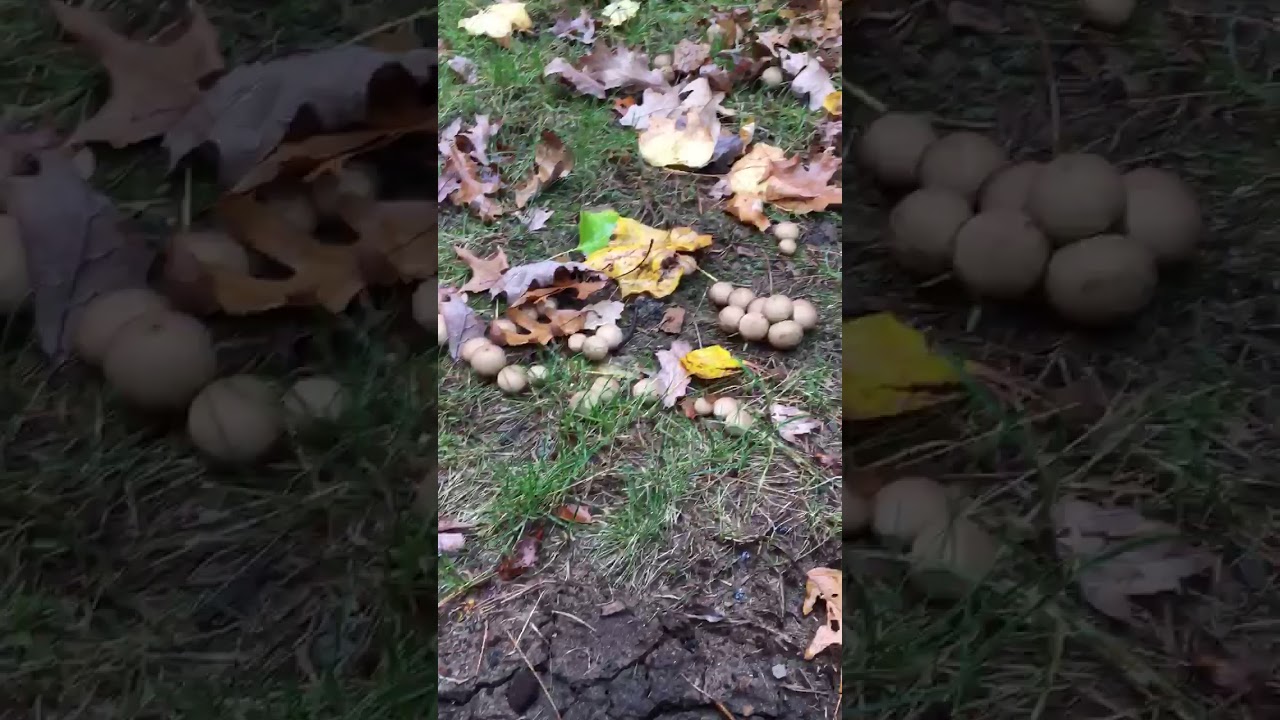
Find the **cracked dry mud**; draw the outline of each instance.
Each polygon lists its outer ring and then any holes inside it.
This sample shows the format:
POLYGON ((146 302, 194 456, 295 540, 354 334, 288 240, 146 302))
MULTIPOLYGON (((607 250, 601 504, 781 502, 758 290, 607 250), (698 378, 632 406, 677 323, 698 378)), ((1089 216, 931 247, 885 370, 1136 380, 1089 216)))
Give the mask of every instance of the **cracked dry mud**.
MULTIPOLYGON (((835 699, 833 689, 838 668, 830 659, 806 662, 799 653, 819 620, 790 612, 752 610, 751 605, 778 605, 776 577, 747 590, 760 600, 726 616, 675 601, 636 603, 619 612, 609 613, 607 600, 587 585, 557 585, 539 599, 536 591, 520 597, 519 607, 504 607, 499 618, 480 614, 447 624, 440 639, 439 717, 443 720, 552 720, 558 715, 565 720, 723 720, 726 710, 736 718, 803 719, 830 717, 835 699), (511 638, 518 638, 525 657, 512 650, 511 638), (773 672, 778 664, 787 672, 779 679, 773 672), (547 700, 542 685, 550 692, 555 708, 547 700), (526 659, 539 672, 536 679, 530 671, 526 659)), ((788 607, 798 607, 804 584, 784 589, 788 607)))

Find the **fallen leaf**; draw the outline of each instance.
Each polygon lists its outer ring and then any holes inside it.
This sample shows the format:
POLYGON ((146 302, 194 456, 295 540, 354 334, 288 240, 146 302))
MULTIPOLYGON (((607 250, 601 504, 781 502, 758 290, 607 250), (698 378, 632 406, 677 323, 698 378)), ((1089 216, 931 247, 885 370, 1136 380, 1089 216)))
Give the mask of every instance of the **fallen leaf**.
POLYGON ((538 525, 522 539, 518 541, 510 554, 502 558, 497 569, 497 574, 502 580, 509 581, 515 579, 536 566, 538 561, 538 555, 545 530, 542 526, 538 525))
POLYGON ((807 98, 809 111, 822 110, 827 97, 836 90, 829 73, 816 57, 811 57, 806 53, 792 53, 782 49, 781 54, 783 71, 792 76, 790 84, 793 93, 802 98, 807 98))
POLYGON ((1180 590, 1184 581, 1213 567, 1217 559, 1212 554, 1187 543, 1172 526, 1149 520, 1131 508, 1108 508, 1074 498, 1064 498, 1053 507, 1052 516, 1059 558, 1077 571, 1076 579, 1085 600, 1096 609, 1113 618, 1129 623, 1138 622, 1130 598, 1180 590))
POLYGON ((931 352, 923 335, 902 323, 890 313, 880 313, 843 321, 842 333, 842 398, 844 419, 864 420, 896 416, 936 404, 950 398, 941 392, 955 387, 960 382, 960 369, 950 361, 931 352))
POLYGON ((122 289, 144 287, 154 254, 143 241, 125 234, 120 214, 108 198, 98 193, 82 178, 70 156, 59 150, 46 150, 31 155, 34 172, 9 176, 6 205, 27 253, 27 266, 34 295, 34 316, 42 350, 57 361, 66 358, 83 306, 100 294, 122 289))
POLYGON ((646 226, 629 218, 621 217, 615 226, 613 236, 606 247, 588 255, 583 264, 603 273, 616 281, 623 296, 647 292, 654 297, 664 297, 674 292, 683 276, 697 268, 697 262, 688 254, 710 246, 713 242, 711 236, 697 233, 691 228, 679 227, 666 231, 646 226))
POLYGON ((842 571, 820 567, 811 569, 806 575, 805 597, 801 613, 806 617, 813 611, 818 599, 823 600, 827 616, 827 620, 817 632, 804 654, 805 660, 811 660, 828 647, 835 645, 842 645, 843 607, 842 571))
MULTIPOLYGON (((724 114, 732 114, 721 105, 726 93, 714 91, 707 79, 699 77, 679 86, 659 89, 644 89, 641 103, 629 106, 619 120, 620 124, 642 130, 647 129, 654 118, 666 118, 676 120, 683 114, 690 112, 724 114)), ((717 136, 730 138, 735 136, 717 136)))
POLYGON ((778 404, 773 404, 770 409, 772 421, 777 428, 779 435, 785 440, 793 444, 798 444, 801 436, 821 428, 822 423, 807 412, 796 407, 778 404))
POLYGON ((554 213, 552 210, 545 208, 533 208, 521 213, 517 216, 521 221, 529 232, 535 232, 544 228, 554 213))
POLYGON ((463 84, 472 84, 476 82, 478 78, 478 69, 474 62, 465 56, 457 55, 448 60, 446 64, 449 68, 463 84))
POLYGON ((651 165, 657 167, 680 167, 692 169, 702 168, 714 157, 717 141, 720 134, 720 123, 713 112, 689 109, 684 116, 676 119, 658 116, 650 118, 647 128, 638 137, 638 147, 642 158, 651 165))
POLYGON ((607 246, 616 228, 620 216, 616 211, 610 210, 602 211, 584 211, 580 213, 579 228, 579 246, 575 249, 585 255, 589 255, 607 246))
POLYGON ((599 613, 601 617, 609 617, 618 614, 627 610, 626 603, 616 600, 605 604, 600 607, 599 613))
POLYGON ((465 546, 465 538, 461 533, 442 532, 438 532, 438 554, 446 554, 458 552, 465 546))
POLYGON ((1225 650, 1214 652, 1203 652, 1196 655, 1192 661, 1192 666, 1219 691, 1240 697, 1251 697, 1265 692, 1269 674, 1266 664, 1255 658, 1243 658, 1225 650))
POLYGON ((716 345, 692 351, 681 357, 681 362, 691 375, 703 379, 717 379, 729 376, 741 370, 742 363, 731 355, 725 348, 716 345))
POLYGON ((838 90, 827 95, 824 99, 823 104, 823 108, 828 114, 838 118, 842 116, 842 92, 838 90))
MULTIPOLYGON (((691 378, 681 359, 690 353, 691 348, 687 342, 676 340, 668 350, 659 350, 655 354, 659 362, 659 371, 650 377, 663 394, 662 405, 669 408, 687 394, 691 382, 691 378)), ((690 407, 685 413, 692 412, 690 407)))
POLYGON ((487 36, 495 40, 504 47, 508 47, 513 33, 517 31, 532 31, 532 22, 523 3, 509 2, 500 2, 459 21, 458 27, 470 34, 487 36))
POLYGON ((581 310, 566 309, 546 310, 539 311, 529 306, 507 307, 505 317, 515 325, 514 330, 509 327, 498 326, 498 336, 502 344, 509 346, 519 346, 533 344, 546 345, 558 338, 564 338, 583 330, 587 314, 581 310))
POLYGON ((674 48, 672 58, 672 67, 678 72, 685 74, 692 74, 710 60, 711 48, 707 43, 700 43, 683 38, 674 48))
POLYGON ((507 211, 493 197, 503 186, 497 171, 477 163, 471 155, 459 146, 459 142, 469 142, 465 140, 460 141, 456 139, 443 147, 445 160, 438 181, 438 200, 442 201, 447 197, 453 204, 468 208, 484 222, 491 222, 507 211))
POLYGON ((536 148, 534 168, 530 175, 516 190, 516 207, 522 208, 545 187, 570 173, 574 165, 574 157, 557 135, 549 130, 544 130, 541 135, 541 141, 536 148))
POLYGON ((824 210, 833 205, 838 206, 842 204, 843 191, 841 187, 829 185, 831 178, 840 170, 841 158, 831 153, 826 153, 807 161, 794 157, 771 163, 769 175, 765 183, 764 199, 771 204, 793 213, 804 213, 824 210))
POLYGON ((588 507, 584 505, 570 504, 566 504, 558 508, 555 513, 556 517, 567 522, 583 524, 592 524, 594 520, 588 507))
POLYGON ((605 280, 589 266, 577 262, 562 263, 550 260, 545 260, 512 267, 504 274, 502 282, 489 289, 491 297, 497 298, 503 295, 511 306, 523 304, 522 300, 531 290, 554 287, 564 288, 556 292, 575 290, 580 300, 604 287, 605 280))
POLYGON ((201 98, 200 82, 224 69, 216 31, 199 5, 193 2, 189 4, 190 14, 180 34, 168 33, 169 37, 156 44, 138 42, 119 35, 112 29, 103 13, 67 5, 57 0, 50 0, 50 5, 60 25, 100 61, 110 77, 111 95, 101 109, 79 126, 69 139, 69 143, 104 142, 119 148, 161 135, 170 129, 201 98))
POLYGON ((686 314, 685 309, 680 307, 668 307, 664 313, 663 317, 658 326, 660 331, 675 335, 681 334, 682 329, 686 314))
POLYGON ((620 89, 624 91, 635 91, 647 88, 664 88, 670 86, 659 70, 650 67, 647 55, 642 52, 632 50, 624 46, 613 48, 603 45, 581 59, 581 67, 607 89, 620 89))
POLYGON ((304 114, 314 133, 336 132, 370 119, 370 110, 425 106, 428 85, 435 96, 435 52, 424 49, 396 55, 357 45, 347 45, 265 62, 239 65, 218 80, 165 134, 164 143, 172 168, 195 151, 206 147, 216 153, 219 178, 230 187, 277 147, 292 128, 303 127, 298 121, 304 114))
POLYGON ((543 77, 556 77, 580 94, 587 95, 600 99, 604 99, 606 95, 606 88, 600 81, 586 72, 575 67, 564 59, 558 57, 552 59, 544 69, 543 77))
POLYGON ((596 27, 594 19, 586 8, 581 8, 578 16, 572 19, 566 19, 558 21, 553 25, 551 32, 557 37, 574 40, 587 44, 593 44, 595 39, 596 27))
POLYGON ((460 295, 456 295, 440 302, 438 306, 440 314, 444 317, 448 338, 448 347, 451 358, 455 360, 459 358, 461 346, 468 340, 478 337, 483 337, 485 333, 485 327, 483 322, 471 307, 467 303, 465 297, 460 295))
POLYGON ((494 254, 486 258, 481 258, 465 248, 455 245, 454 250, 457 257, 471 270, 472 276, 459 290, 466 293, 488 291, 501 281, 503 275, 510 267, 504 251, 499 247, 494 254))
POLYGON ((622 302, 611 300, 606 300, 588 305, 583 308, 587 313, 587 319, 584 326, 585 330, 594 330, 605 325, 616 324, 621 317, 625 307, 622 302))
POLYGON ((475 524, 442 517, 437 517, 437 532, 457 532, 474 528, 475 524))
POLYGON ((602 15, 606 20, 606 24, 612 27, 620 26, 633 17, 638 13, 640 6, 638 0, 617 0, 605 6, 601 11, 602 15))

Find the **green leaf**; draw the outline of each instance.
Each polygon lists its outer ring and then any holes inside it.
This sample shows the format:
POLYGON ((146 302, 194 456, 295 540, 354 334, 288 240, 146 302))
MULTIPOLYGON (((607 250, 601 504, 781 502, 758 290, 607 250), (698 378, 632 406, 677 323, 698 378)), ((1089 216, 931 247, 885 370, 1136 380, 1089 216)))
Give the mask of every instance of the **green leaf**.
POLYGON ((606 247, 620 218, 619 214, 611 209, 601 211, 584 211, 580 213, 579 231, 580 241, 577 250, 587 255, 606 247))

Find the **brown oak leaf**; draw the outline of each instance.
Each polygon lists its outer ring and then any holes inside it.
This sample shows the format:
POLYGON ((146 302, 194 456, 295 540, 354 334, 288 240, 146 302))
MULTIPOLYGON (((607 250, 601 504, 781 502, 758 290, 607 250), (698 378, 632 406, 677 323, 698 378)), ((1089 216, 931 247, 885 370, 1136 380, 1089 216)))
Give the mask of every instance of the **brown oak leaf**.
POLYGON ((502 343, 511 346, 534 344, 547 345, 557 338, 566 337, 582 330, 587 317, 585 311, 561 309, 540 312, 528 306, 522 307, 508 307, 504 316, 514 324, 516 330, 495 324, 502 343))
POLYGON ((668 350, 659 350, 655 354, 659 362, 660 368, 651 378, 663 394, 662 403, 664 407, 670 408, 687 393, 691 382, 691 378, 680 359, 693 350, 688 343, 677 339, 668 350))
POLYGON ((699 43, 684 38, 676 46, 673 52, 673 59, 672 66, 677 72, 688 74, 695 72, 710 59, 710 46, 705 43, 699 43))
POLYGON ((501 281, 503 273, 510 267, 504 252, 500 247, 493 255, 486 258, 479 257, 465 248, 454 245, 454 250, 457 257, 472 271, 472 278, 460 288, 462 292, 483 292, 489 290, 501 281))
POLYGON ((523 208, 548 185, 569 174, 574 166, 574 158, 561 139, 551 130, 543 130, 540 142, 536 147, 534 168, 527 179, 515 190, 515 203, 518 208, 523 208))

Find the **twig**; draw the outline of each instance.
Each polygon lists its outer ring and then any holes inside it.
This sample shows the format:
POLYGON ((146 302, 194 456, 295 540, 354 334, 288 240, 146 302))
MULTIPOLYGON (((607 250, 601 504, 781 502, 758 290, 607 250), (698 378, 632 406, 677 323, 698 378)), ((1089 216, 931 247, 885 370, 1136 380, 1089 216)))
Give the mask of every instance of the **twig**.
POLYGON ((1030 25, 1040 44, 1041 56, 1046 81, 1050 114, 1051 132, 1051 148, 1055 153, 1059 150, 1061 138, 1061 108, 1059 92, 1054 68, 1050 41, 1044 28, 1033 11, 1028 10, 1027 15, 1030 25))
POLYGON ((879 113, 885 113, 888 107, 881 101, 873 96, 864 89, 846 80, 843 83, 843 88, 865 105, 879 113))
POLYGON ((563 720, 563 719, 548 689, 541 679, 531 662, 512 636, 509 631, 504 629, 504 633, 507 635, 513 646, 524 662, 543 692, 551 706, 557 720, 563 720))
POLYGON ((363 32, 347 40, 343 45, 354 45, 396 28, 402 25, 409 24, 436 14, 437 10, 434 6, 429 8, 425 7, 409 15, 387 22, 363 32))
POLYGON ((482 638, 482 642, 478 656, 475 670, 472 676, 479 677, 485 650, 487 645, 488 635, 488 619, 485 622, 482 638))
POLYGON ((446 596, 438 602, 438 611, 443 608, 455 599, 493 578, 496 574, 491 571, 468 581, 467 583, 453 592, 446 596))
POLYGON ((596 629, 588 623, 575 615, 565 612, 553 609, 552 614, 560 615, 570 619, 580 624, 585 627, 593 633, 597 633, 596 629))
POLYGON ((699 264, 697 270, 708 277, 714 282, 720 282, 720 280, 716 277, 710 273, 706 271, 699 264))
POLYGON ((686 677, 682 675, 681 677, 692 687, 696 690, 708 700, 713 703, 719 712, 723 715, 726 720, 736 720, 735 716, 720 702, 699 687, 686 677))

